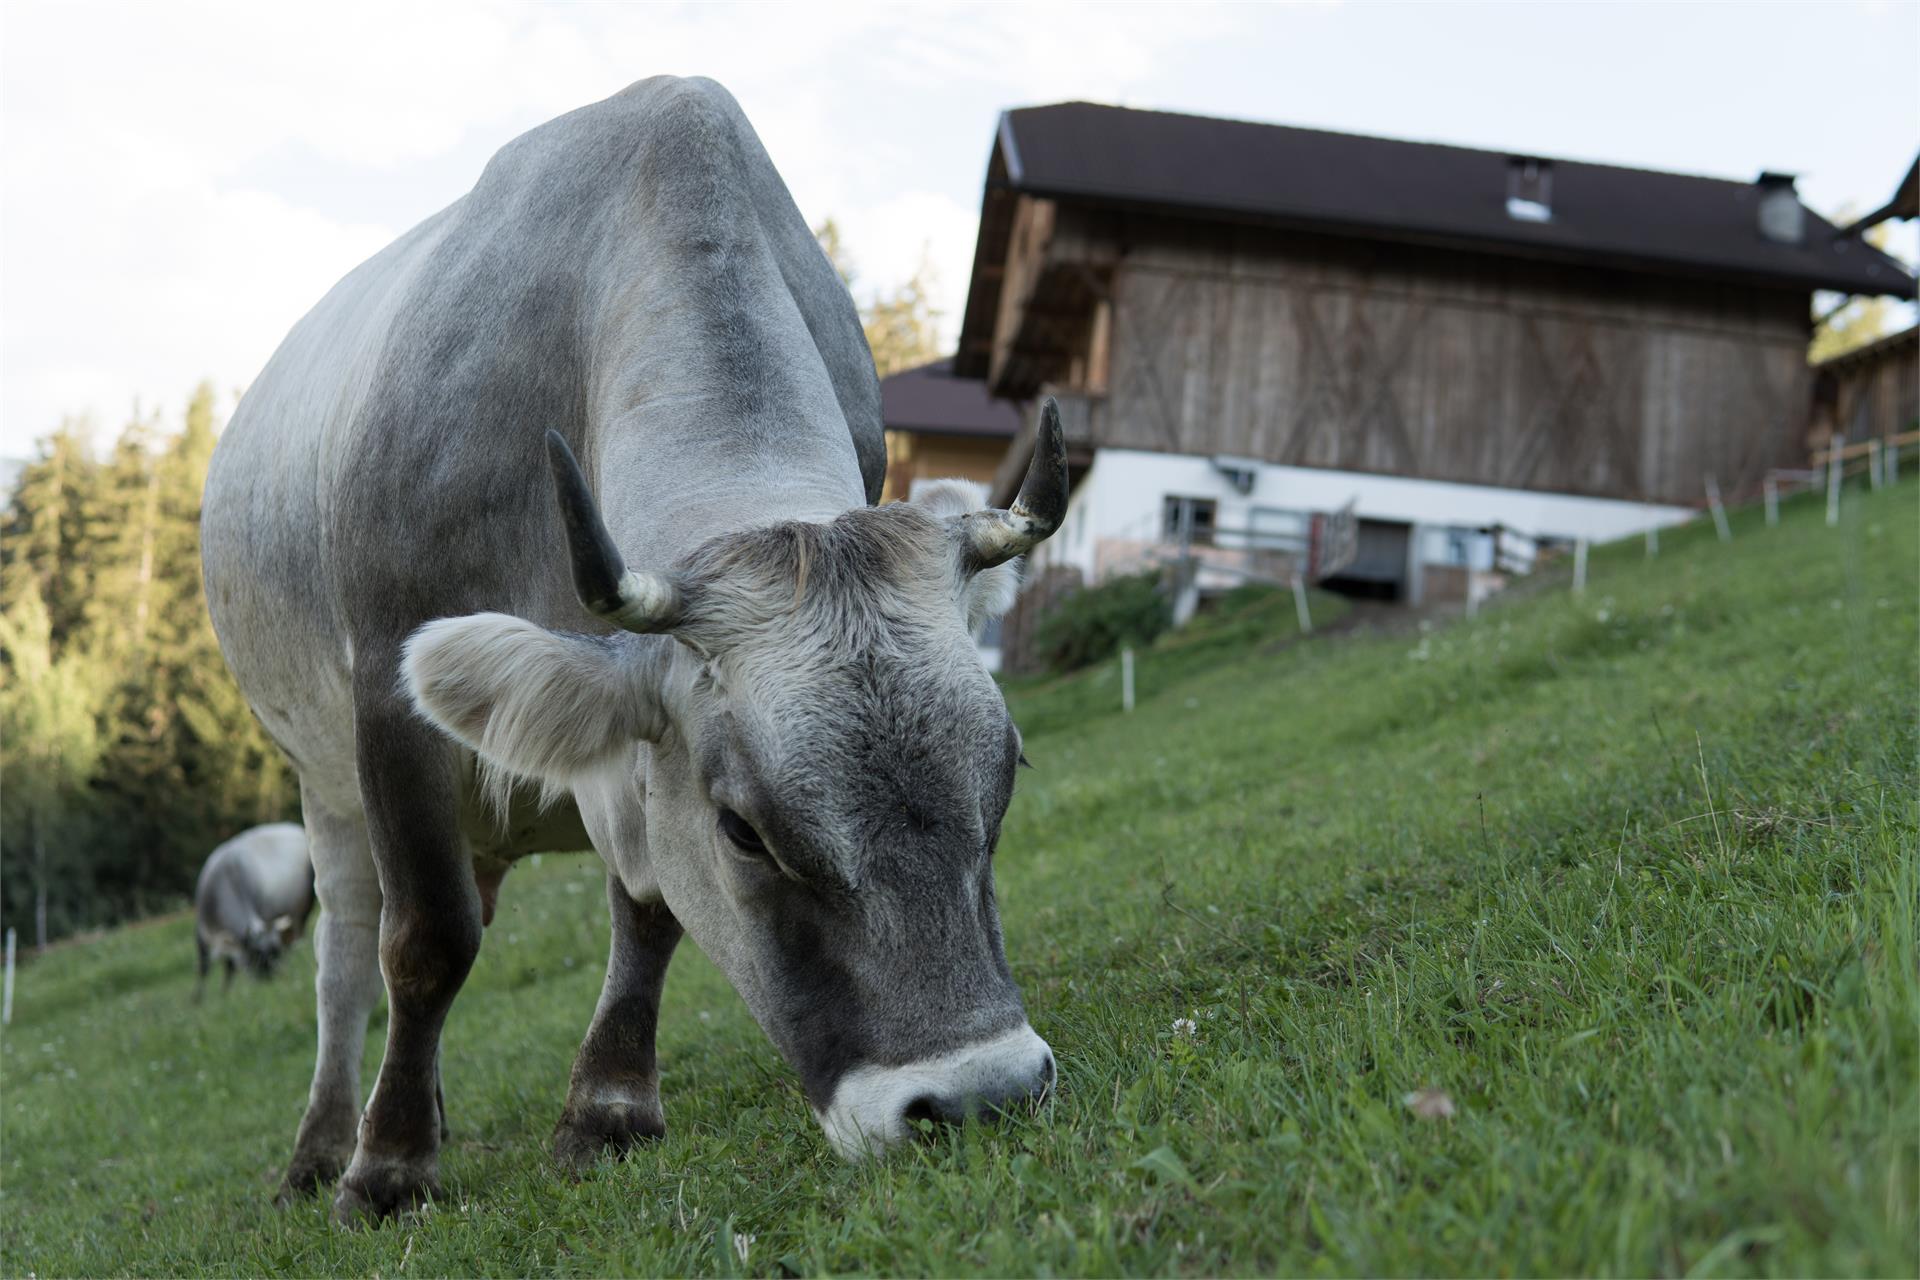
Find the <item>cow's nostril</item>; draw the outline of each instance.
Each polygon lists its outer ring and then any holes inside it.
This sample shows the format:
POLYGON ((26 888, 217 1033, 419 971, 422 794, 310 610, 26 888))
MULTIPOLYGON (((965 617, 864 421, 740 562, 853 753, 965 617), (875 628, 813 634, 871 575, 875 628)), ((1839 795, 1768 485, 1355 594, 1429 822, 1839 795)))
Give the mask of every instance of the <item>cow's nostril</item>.
POLYGON ((930 1095, 921 1095, 909 1102, 904 1111, 904 1118, 910 1122, 922 1121, 935 1122, 940 1119, 934 1098, 930 1095))
POLYGON ((1037 1106, 1049 1100, 1052 1096, 1057 1075, 1055 1061, 1050 1053, 1042 1061, 1039 1071, 1026 1092, 1026 1099, 1030 1105, 1037 1106))

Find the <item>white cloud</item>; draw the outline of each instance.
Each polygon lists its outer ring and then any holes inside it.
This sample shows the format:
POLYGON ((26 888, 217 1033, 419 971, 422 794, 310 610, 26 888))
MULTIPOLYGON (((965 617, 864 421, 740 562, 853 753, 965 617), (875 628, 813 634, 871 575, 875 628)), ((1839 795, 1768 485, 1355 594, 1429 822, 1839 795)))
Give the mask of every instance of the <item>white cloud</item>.
MULTIPOLYGON (((26 5, 7 11, 4 103, 9 146, 0 255, 8 288, 4 329, 5 394, 0 453, 17 454, 67 413, 86 413, 113 429, 137 398, 176 406, 201 376, 212 376, 224 390, 251 378, 293 322, 344 272, 393 237, 396 227, 325 215, 280 195, 235 184, 229 176, 263 153, 294 144, 362 164, 394 166, 446 147, 463 132, 458 77, 408 75, 405 53, 365 40, 378 10, 262 6, 205 8, 26 5), (400 92, 360 95, 342 73, 404 84, 400 92)), ((454 27, 448 65, 459 66, 464 52, 507 43, 499 21, 483 13, 454 27)), ((416 27, 433 15, 422 9, 411 16, 416 27)), ((411 32, 415 52, 429 32, 411 32)))
POLYGON ((2 97, 10 151, 0 203, 0 271, 7 285, 1 340, 0 454, 18 454, 67 413, 89 413, 111 431, 136 399, 175 406, 202 375, 226 389, 249 382, 293 322, 341 275, 408 225, 461 194, 498 144, 539 122, 657 72, 712 75, 736 91, 808 218, 838 217, 870 290, 899 284, 928 256, 949 341, 957 330, 973 248, 980 171, 997 109, 1014 101, 1126 96, 1168 48, 1201 38, 1210 20, 1204 7, 1125 6, 1102 12, 1067 5, 557 6, 480 3, 11 4, 6 11, 2 97))
POLYGON ((1834 19, 1793 10, 1659 12, 1696 96, 1648 100, 1636 115, 1611 112, 1620 58, 1649 58, 1635 22, 1575 6, 1545 10, 1125 4, 594 5, 277 0, 273 3, 62 4, 14 1, 0 11, 0 115, 8 151, 0 197, 0 455, 18 454, 65 413, 90 411, 110 428, 135 398, 176 406, 202 375, 226 389, 249 381, 294 321, 342 274, 401 230, 464 192, 494 148, 535 124, 655 73, 711 74, 737 93, 809 220, 837 217, 868 288, 897 285, 929 254, 950 339, 965 297, 983 172, 997 112, 1009 106, 1080 98, 1430 136, 1497 147, 1530 145, 1507 103, 1518 27, 1535 23, 1534 43, 1616 44, 1555 72, 1538 127, 1579 150, 1603 129, 1612 159, 1670 165, 1677 125, 1697 128, 1686 167, 1736 166, 1795 164, 1800 153, 1825 162, 1809 198, 1877 203, 1911 152, 1904 125, 1863 107, 1839 135, 1806 116, 1745 66, 1820 43, 1851 49, 1866 29, 1914 27, 1912 9, 1834 19), (1451 72, 1444 86, 1432 81, 1433 50, 1444 43, 1451 72), (1701 95, 1726 109, 1690 111, 1701 95))
POLYGON ((965 302, 978 223, 978 209, 932 191, 909 191, 890 197, 879 205, 859 208, 838 220, 847 243, 852 246, 857 274, 854 293, 864 300, 876 292, 887 291, 911 277, 924 261, 930 269, 932 292, 943 343, 950 347, 957 338, 960 314, 965 302))

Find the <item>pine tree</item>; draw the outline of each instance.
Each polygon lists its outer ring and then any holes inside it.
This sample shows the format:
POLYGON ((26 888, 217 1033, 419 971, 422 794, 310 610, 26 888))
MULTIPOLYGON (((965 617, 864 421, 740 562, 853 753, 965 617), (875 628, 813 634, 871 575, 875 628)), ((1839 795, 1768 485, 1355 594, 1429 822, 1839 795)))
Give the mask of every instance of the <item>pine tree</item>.
POLYGON ((158 515, 158 470, 154 453, 156 425, 150 418, 134 417, 121 432, 106 463, 100 468, 87 513, 90 534, 78 550, 91 566, 92 590, 82 609, 81 641, 108 659, 127 661, 142 647, 152 603, 155 544, 158 515))
MULTIPOLYGON (((877 374, 881 377, 931 362, 939 357, 938 322, 942 313, 931 304, 937 276, 924 249, 919 264, 911 278, 891 291, 873 293, 864 305, 857 305, 877 374)), ((844 285, 853 293, 858 272, 836 221, 831 216, 813 228, 813 234, 844 285)))
POLYGON ((203 383, 189 402, 182 433, 155 446, 155 430, 146 420, 130 424, 107 467, 98 525, 111 533, 96 542, 98 605, 88 622, 88 648, 112 665, 118 677, 104 709, 104 723, 111 746, 96 775, 95 790, 101 804, 115 810, 121 907, 139 912, 157 899, 189 889, 200 862, 214 843, 255 822, 286 816, 293 795, 289 773, 230 678, 209 621, 202 586, 199 541, 201 495, 215 439, 213 391, 203 383))
MULTIPOLYGON (((226 669, 207 615, 200 568, 199 521, 202 488, 216 437, 213 392, 203 384, 191 397, 180 434, 161 441, 156 419, 135 415, 104 464, 92 459, 80 429, 70 422, 40 444, 40 457, 19 476, 0 542, 5 594, 0 595, 0 772, 1 881, 33 890, 39 924, 56 932, 133 915, 190 892, 200 863, 217 841, 255 823, 292 816, 294 791, 290 770, 253 716, 226 669)), ((0 907, 24 924, 25 902, 9 898, 0 907)))
POLYGON ((154 447, 158 424, 136 412, 101 468, 88 513, 89 535, 80 552, 91 571, 90 591, 82 611, 83 623, 73 642, 109 675, 98 714, 104 749, 90 787, 97 817, 102 818, 105 844, 94 851, 102 868, 103 916, 144 909, 155 877, 161 832, 156 810, 164 802, 161 789, 178 783, 167 776, 161 732, 171 712, 154 687, 147 641, 156 592, 160 477, 154 447))
MULTIPOLYGON (((0 826, 0 883, 29 887, 37 945, 44 946, 49 938, 49 907, 57 894, 72 899, 81 896, 92 879, 91 868, 78 865, 74 853, 85 848, 85 783, 101 757, 100 708, 104 674, 88 654, 75 649, 57 657, 53 651, 51 618, 31 579, 0 616, 0 644, 7 657, 0 684, 0 826)), ((18 914, 20 905, 9 901, 8 916, 18 914)))
MULTIPOLYGON (((1894 305, 1888 298, 1876 296, 1856 296, 1845 299, 1823 315, 1817 315, 1808 353, 1808 362, 1816 364, 1869 344, 1894 331, 1900 321, 1894 305)), ((1890 250, 1892 229, 1890 223, 1882 223, 1866 231, 1864 240, 1883 251, 1890 250)), ((1843 224, 1851 219, 1844 209, 1837 220, 1843 224)))
POLYGON ((181 783, 182 795, 169 821, 171 858, 186 872, 197 868, 197 857, 208 843, 254 823, 285 816, 294 792, 290 772, 233 683, 211 626, 204 597, 199 536, 201 497, 215 440, 213 391, 203 383, 188 404, 183 433, 169 442, 159 462, 160 496, 156 544, 156 597, 149 646, 156 700, 172 710, 162 736, 163 754, 181 783))
POLYGON ((879 376, 883 377, 928 363, 940 357, 937 328, 940 312, 931 305, 935 279, 930 261, 924 256, 911 278, 892 292, 876 295, 863 313, 863 325, 879 376))
POLYGON ((80 629, 91 592, 91 568, 86 545, 91 535, 90 519, 96 501, 101 469, 91 454, 88 428, 83 421, 68 419, 38 443, 39 456, 18 474, 0 532, 0 609, 12 610, 29 594, 37 595, 49 619, 52 652, 62 653, 68 640, 80 629))

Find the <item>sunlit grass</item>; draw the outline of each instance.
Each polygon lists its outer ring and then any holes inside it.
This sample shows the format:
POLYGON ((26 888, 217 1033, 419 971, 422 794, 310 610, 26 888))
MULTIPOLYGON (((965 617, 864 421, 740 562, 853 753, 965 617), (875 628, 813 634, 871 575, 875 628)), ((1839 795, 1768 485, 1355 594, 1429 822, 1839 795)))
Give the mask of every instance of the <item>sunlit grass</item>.
POLYGON ((1915 1274, 1920 1161, 1920 984, 1915 946, 1917 515, 1912 484, 1850 502, 1839 530, 1797 505, 1776 530, 1743 512, 1727 547, 1705 526, 1669 536, 1650 565, 1636 542, 1597 552, 1583 598, 1555 590, 1452 627, 1394 637, 1281 645, 1247 634, 1203 664, 1142 654, 1140 706, 1130 718, 1086 676, 1013 691, 1030 755, 997 862, 1010 956, 1036 1026, 1060 1055, 1061 1095, 1042 1118, 948 1135, 861 1168, 829 1155, 788 1072, 718 974, 690 945, 676 959, 660 1031, 669 1139, 576 1185, 552 1171, 545 1147, 600 981, 606 930, 596 862, 575 856, 518 868, 448 1032, 444 1069, 454 1137, 442 1160, 449 1201, 371 1233, 332 1229, 321 1203, 278 1212, 269 1199, 304 1103, 312 1050, 311 953, 300 950, 288 980, 189 1005, 194 951, 186 921, 118 933, 25 967, 0 1066, 0 1232, 7 1274, 1052 1273, 1626 1273, 1915 1274))

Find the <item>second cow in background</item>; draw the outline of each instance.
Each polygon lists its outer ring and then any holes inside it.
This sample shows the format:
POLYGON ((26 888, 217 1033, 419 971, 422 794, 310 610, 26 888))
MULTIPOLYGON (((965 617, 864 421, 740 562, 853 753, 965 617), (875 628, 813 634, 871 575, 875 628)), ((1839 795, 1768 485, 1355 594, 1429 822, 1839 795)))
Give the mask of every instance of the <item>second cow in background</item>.
POLYGON ((287 946, 301 934, 314 902, 314 881, 305 831, 298 824, 278 823, 251 828, 217 847, 202 868, 196 892, 196 937, 199 979, 194 998, 200 999, 214 957, 225 962, 228 986, 241 963, 262 979, 271 976, 287 946))

